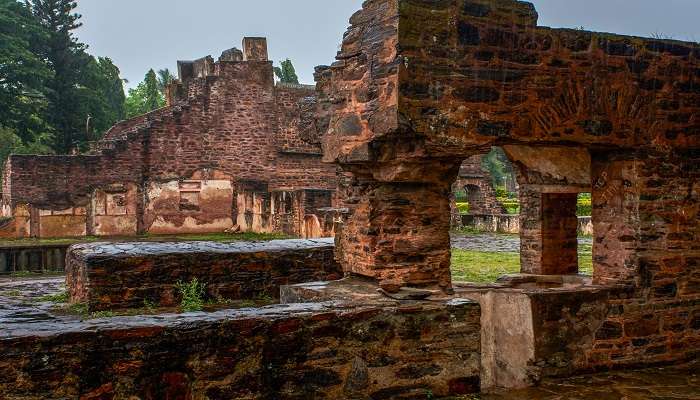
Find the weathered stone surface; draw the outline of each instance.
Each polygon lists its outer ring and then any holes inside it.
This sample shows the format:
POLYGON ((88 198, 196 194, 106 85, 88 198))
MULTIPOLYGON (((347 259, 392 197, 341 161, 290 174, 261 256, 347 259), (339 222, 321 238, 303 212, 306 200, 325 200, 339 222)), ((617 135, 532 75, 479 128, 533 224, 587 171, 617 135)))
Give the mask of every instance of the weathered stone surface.
POLYGON ((313 240, 287 240, 266 242, 243 242, 226 244, 209 242, 157 243, 97 243, 74 245, 68 251, 66 269, 66 281, 72 302, 86 303, 91 311, 142 307, 145 302, 163 306, 173 306, 179 304, 179 294, 176 287, 177 282, 189 283, 194 277, 205 285, 207 297, 213 299, 221 298, 231 300, 256 298, 262 296, 279 297, 279 286, 288 284, 341 278, 342 274, 340 266, 334 259, 334 248, 333 239, 313 240))
MULTIPOLYGON (((436 234, 424 235, 420 220, 402 228, 401 235, 411 241, 411 247, 427 249, 414 261, 405 259, 398 250, 391 256, 386 248, 396 242, 393 231, 385 232, 371 224, 395 213, 371 202, 377 197, 369 187, 381 187, 401 193, 400 185, 429 183, 437 188, 453 176, 449 167, 493 145, 531 146, 528 157, 537 163, 545 160, 545 148, 575 146, 574 152, 590 158, 601 148, 630 152, 700 147, 697 134, 700 121, 693 117, 700 109, 700 99, 694 94, 697 44, 637 38, 534 26, 538 15, 530 3, 508 0, 460 1, 444 2, 405 0, 369 1, 353 18, 330 77, 325 79, 323 88, 333 99, 328 133, 324 141, 325 157, 356 177, 348 191, 351 202, 346 234, 340 238, 344 267, 349 271, 372 276, 395 286, 395 282, 419 285, 434 284, 445 287, 446 266, 437 259, 424 259, 429 254, 440 254, 436 234), (348 120, 355 121, 353 130, 343 128, 348 120), (388 275, 385 265, 402 272, 388 275), (370 91, 376 94, 370 100, 361 94, 370 91)), ((431 221, 431 231, 447 230, 437 192, 403 204, 405 214, 417 208, 431 221)), ((577 189, 584 191, 592 186, 590 181, 577 189)), ((591 178, 588 170, 582 170, 580 176, 591 178)), ((630 157, 646 158, 642 152, 630 157)))
POLYGON ((479 362, 479 305, 464 301, 459 303, 415 303, 408 306, 377 305, 355 306, 326 303, 283 305, 256 309, 148 317, 123 317, 65 324, 27 323, 11 325, 0 332, 0 363, 3 373, 0 383, 0 397, 29 399, 104 398, 180 399, 195 398, 223 399, 242 398, 294 399, 311 397, 320 399, 417 397, 458 395, 478 390, 479 362), (403 373, 406 367, 430 364, 427 373, 403 373))

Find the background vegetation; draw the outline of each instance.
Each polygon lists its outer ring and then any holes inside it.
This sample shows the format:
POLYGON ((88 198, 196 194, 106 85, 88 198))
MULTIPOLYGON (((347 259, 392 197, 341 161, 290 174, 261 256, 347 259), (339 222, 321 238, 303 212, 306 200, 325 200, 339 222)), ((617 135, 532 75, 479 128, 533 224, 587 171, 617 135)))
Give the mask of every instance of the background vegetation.
MULTIPOLYGON (((118 121, 146 113, 164 106, 166 86, 175 78, 168 69, 147 71, 143 81, 125 95, 124 82, 120 77, 120 70, 109 57, 95 57, 88 53, 88 46, 78 40, 74 33, 82 26, 81 17, 76 11, 77 0, 0 0, 0 170, 10 154, 67 154, 86 151, 88 142, 100 139, 107 130, 118 121)), ((281 81, 299 83, 292 62, 287 58, 276 71, 281 81)))

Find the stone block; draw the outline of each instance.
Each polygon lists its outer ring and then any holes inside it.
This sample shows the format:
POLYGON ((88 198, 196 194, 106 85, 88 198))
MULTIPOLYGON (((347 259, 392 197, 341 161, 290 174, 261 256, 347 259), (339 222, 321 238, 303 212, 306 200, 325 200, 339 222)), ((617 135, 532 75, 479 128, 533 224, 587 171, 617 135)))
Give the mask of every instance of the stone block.
POLYGON ((252 242, 242 242, 225 244, 208 242, 160 243, 99 243, 75 245, 68 250, 66 269, 66 280, 72 302, 86 303, 90 311, 143 307, 144 301, 163 306, 173 306, 178 304, 179 296, 176 286, 178 282, 188 283, 195 278, 206 285, 206 294, 208 298, 247 299, 263 296, 279 297, 279 286, 289 284, 341 278, 342 274, 340 266, 334 259, 334 246, 332 238, 315 240, 286 240, 256 243, 252 242))

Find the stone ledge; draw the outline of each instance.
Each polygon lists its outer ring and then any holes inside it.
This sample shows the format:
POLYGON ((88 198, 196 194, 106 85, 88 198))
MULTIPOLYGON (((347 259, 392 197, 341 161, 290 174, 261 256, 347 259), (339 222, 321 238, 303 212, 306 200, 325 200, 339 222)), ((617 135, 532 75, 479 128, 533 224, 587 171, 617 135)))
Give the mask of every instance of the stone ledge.
POLYGON ((206 285, 207 297, 234 300, 266 296, 278 298, 280 285, 284 285, 319 280, 336 279, 342 276, 341 267, 334 261, 334 248, 332 239, 314 240, 283 240, 267 242, 240 242, 228 244, 209 242, 153 243, 95 243, 72 246, 68 251, 66 267, 66 280, 72 303, 86 303, 90 311, 95 311, 142 307, 145 301, 165 307, 177 305, 179 296, 176 287, 177 282, 188 282, 195 278, 206 285))
POLYGON ((307 398, 313 392, 323 398, 423 398, 430 393, 437 397, 479 392, 480 311, 477 303, 439 303, 413 302, 410 307, 384 307, 331 303, 280 305, 257 309, 145 317, 124 317, 69 324, 23 324, 22 330, 15 327, 0 332, 0 367, 4 371, 0 383, 0 397, 35 399, 84 398, 248 398, 307 398))

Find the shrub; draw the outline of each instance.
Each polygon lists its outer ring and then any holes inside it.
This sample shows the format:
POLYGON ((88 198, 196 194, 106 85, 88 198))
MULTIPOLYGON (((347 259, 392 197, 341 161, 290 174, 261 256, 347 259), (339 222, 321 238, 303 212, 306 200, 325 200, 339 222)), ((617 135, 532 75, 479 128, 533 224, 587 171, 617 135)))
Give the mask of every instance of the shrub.
POLYGON ((460 214, 468 214, 469 212, 469 203, 465 202, 460 202, 456 203, 457 208, 460 214))
POLYGON ((191 282, 185 283, 178 281, 176 287, 180 293, 181 297, 181 309, 186 312, 201 311, 205 304, 205 296, 206 284, 199 282, 197 278, 193 278, 191 282))

